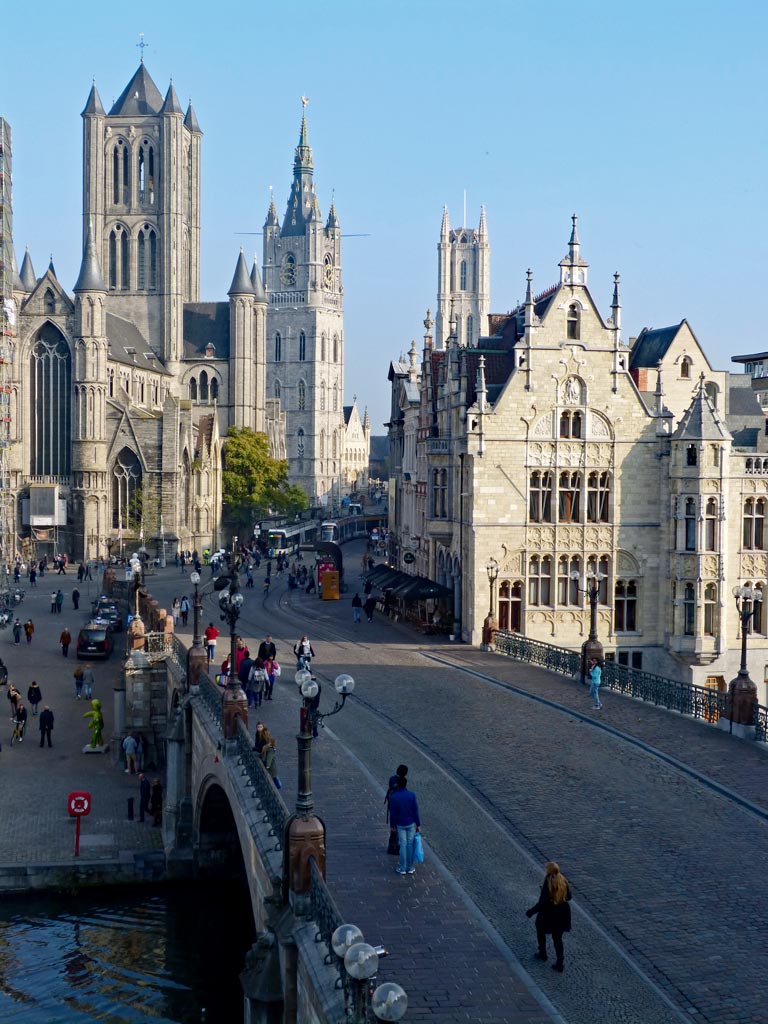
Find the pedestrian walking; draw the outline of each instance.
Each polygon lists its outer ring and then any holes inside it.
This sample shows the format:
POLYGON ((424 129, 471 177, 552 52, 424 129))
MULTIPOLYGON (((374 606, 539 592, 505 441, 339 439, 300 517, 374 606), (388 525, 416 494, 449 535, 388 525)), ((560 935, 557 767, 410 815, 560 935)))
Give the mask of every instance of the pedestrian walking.
POLYGON ((139 812, 139 822, 145 822, 145 815, 149 810, 150 805, 151 787, 150 782, 142 772, 139 776, 139 791, 140 795, 139 812))
POLYGON ((36 681, 32 681, 28 689, 27 699, 32 709, 33 716, 38 716, 38 706, 42 699, 42 695, 39 687, 36 681))
POLYGON ((415 794, 407 788, 407 776, 401 775, 398 779, 396 788, 391 795, 389 805, 390 827, 391 832, 396 832, 400 848, 399 866, 394 870, 400 875, 415 874, 414 861, 414 837, 421 829, 421 825, 417 800, 415 794))
POLYGON ((30 617, 24 624, 24 632, 26 637, 26 641, 29 646, 31 643, 35 627, 30 617))
POLYGON ((275 679, 279 669, 278 660, 269 658, 264 663, 265 680, 264 693, 264 699, 272 701, 272 697, 275 679))
POLYGON ((370 579, 367 579, 364 585, 364 593, 367 598, 372 593, 373 585, 370 579))
POLYGON ((238 679, 246 695, 249 708, 252 704, 253 699, 251 681, 251 671, 254 665, 254 661, 248 652, 239 662, 237 673, 238 679))
POLYGON ((14 728, 14 736, 22 743, 23 739, 28 717, 26 707, 19 701, 17 705, 13 720, 14 728))
POLYGON ((206 643, 207 653, 209 664, 215 657, 217 639, 219 635, 219 631, 212 622, 210 622, 204 633, 206 643))
POLYGON ((83 695, 85 699, 90 700, 93 694, 93 687, 95 680, 91 664, 87 662, 84 668, 82 677, 83 689, 83 695))
POLYGON ((68 657, 68 652, 72 637, 67 627, 64 627, 60 635, 59 641, 62 649, 62 654, 64 657, 68 657))
POLYGON ((66 561, 63 556, 58 559, 58 570, 57 574, 59 575, 66 574, 66 561))
POLYGON ((85 568, 82 562, 78 565, 77 577, 77 581, 82 582, 84 578, 85 572, 85 568))
POLYGON ((57 592, 53 591, 51 594, 51 613, 56 615, 57 609, 56 600, 57 592))
POLYGON ((368 622, 372 622, 376 604, 375 598, 371 595, 369 595, 366 600, 363 606, 368 622))
POLYGON ((257 657, 262 663, 267 661, 269 659, 274 660, 277 656, 276 648, 271 634, 267 634, 264 639, 259 645, 257 657))
POLYGON ((16 712, 17 706, 20 699, 20 694, 13 684, 11 684, 8 689, 7 696, 11 710, 11 717, 14 717, 16 712))
POLYGON ((64 601, 64 596, 63 592, 60 588, 56 593, 56 609, 58 614, 61 613, 64 601))
POLYGON ((136 774, 136 757, 137 743, 133 733, 129 733, 123 740, 122 747, 126 757, 126 769, 123 771, 127 774, 136 774))
POLYGON ((599 695, 599 689, 601 685, 601 669, 597 659, 593 657, 589 661, 589 669, 588 673, 590 681, 590 696, 593 700, 594 708, 600 710, 602 706, 599 695))
POLYGON ((19 618, 16 618, 13 625, 13 629, 14 645, 20 645, 20 643, 22 632, 22 625, 19 618))
POLYGON ((174 597, 172 604, 172 611, 174 627, 178 626, 179 622, 180 612, 181 603, 178 597, 174 597))
POLYGON ((30 586, 37 589, 37 572, 36 567, 32 566, 29 574, 30 586))
POLYGON ((536 958, 543 961, 547 960, 546 936, 551 934, 556 956, 556 961, 552 968, 562 974, 564 967, 563 933, 571 931, 571 910, 569 904, 571 893, 568 882, 561 873, 558 864, 554 862, 548 862, 545 867, 545 875, 538 902, 525 913, 529 919, 536 913, 536 927, 538 946, 536 958))
POLYGON ((151 791, 149 808, 150 812, 153 816, 153 827, 160 827, 162 823, 163 790, 160 779, 156 778, 152 784, 151 791))
POLYGON ((253 706, 256 708, 261 707, 263 699, 263 694, 267 678, 266 672, 260 659, 256 659, 252 666, 249 679, 249 688, 247 692, 248 696, 253 698, 253 706))
POLYGON ((92 572, 92 563, 90 560, 85 563, 85 571, 83 579, 84 581, 89 580, 93 581, 92 572))
POLYGON ((48 748, 52 747, 52 743, 51 736, 54 725, 54 715, 49 706, 46 705, 39 716, 40 745, 41 749, 45 744, 46 738, 48 748))
POLYGON ((80 700, 82 697, 84 670, 79 664, 74 671, 73 676, 75 682, 76 692, 76 699, 80 700))
POLYGON ((77 587, 72 591, 72 596, 73 606, 75 610, 79 610, 80 592, 77 587))
POLYGON ((189 611, 190 609, 189 601, 186 595, 182 597, 180 604, 180 611, 181 615, 182 625, 186 626, 187 624, 189 611))
POLYGON ((314 657, 315 653, 309 640, 307 634, 303 634, 301 638, 295 644, 293 650, 297 660, 297 670, 299 670, 310 667, 311 661, 314 657))
POLYGON ((352 600, 353 617, 353 621, 355 624, 359 624, 361 620, 362 600, 360 597, 359 593, 356 592, 352 600))

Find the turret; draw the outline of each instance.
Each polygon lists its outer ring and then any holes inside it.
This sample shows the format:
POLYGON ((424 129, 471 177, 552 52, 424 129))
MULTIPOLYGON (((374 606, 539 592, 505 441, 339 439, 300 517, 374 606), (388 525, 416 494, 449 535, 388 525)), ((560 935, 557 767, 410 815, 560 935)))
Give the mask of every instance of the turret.
POLYGON ((230 303, 230 385, 229 403, 231 407, 231 423, 234 427, 255 429, 254 403, 256 380, 256 365, 254 339, 255 322, 254 317, 255 289, 247 270, 243 251, 241 247, 232 283, 228 292, 230 303))
POLYGON ((253 339, 254 345, 253 358, 255 366, 255 391, 253 395, 254 415, 254 429, 259 432, 265 432, 266 374, 266 340, 267 334, 268 300, 257 261, 255 253, 250 277, 254 290, 254 328, 253 339))
POLYGON ((22 287, 25 292, 31 293, 37 285, 37 278, 34 271, 28 247, 27 245, 19 276, 22 287))
POLYGON ((560 284, 587 285, 587 275, 588 263, 580 257, 580 244, 577 226, 578 218, 575 213, 572 217, 572 230, 569 242, 568 254, 560 261, 561 275, 560 284))

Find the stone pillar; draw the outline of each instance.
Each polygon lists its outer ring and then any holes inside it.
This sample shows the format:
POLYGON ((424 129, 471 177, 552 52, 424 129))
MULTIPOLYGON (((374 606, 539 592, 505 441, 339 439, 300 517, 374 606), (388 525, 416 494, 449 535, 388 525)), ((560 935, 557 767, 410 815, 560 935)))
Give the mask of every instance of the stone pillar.
POLYGON ((197 647, 192 646, 188 651, 187 666, 187 683, 189 687, 195 687, 199 686, 201 672, 207 671, 208 663, 207 655, 205 647, 201 646, 197 647))

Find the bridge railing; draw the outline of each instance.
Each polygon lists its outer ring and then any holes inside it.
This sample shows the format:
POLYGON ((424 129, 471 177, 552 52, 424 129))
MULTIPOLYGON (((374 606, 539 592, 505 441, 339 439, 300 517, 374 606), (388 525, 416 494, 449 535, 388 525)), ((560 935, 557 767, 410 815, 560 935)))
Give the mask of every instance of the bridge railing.
POLYGON ((263 822, 270 825, 269 834, 277 839, 275 850, 282 850, 284 830, 289 816, 289 812, 264 764, 252 746, 251 738, 243 721, 238 719, 235 739, 238 764, 242 767, 244 775, 253 787, 255 796, 258 801, 258 807, 263 813, 263 822))
MULTIPOLYGON (((714 723, 726 714, 727 693, 683 682, 606 661, 602 673, 602 686, 692 717, 714 723)), ((516 634, 500 630, 495 633, 494 645, 496 650, 519 661, 537 665, 570 677, 579 677, 581 669, 581 652, 551 645, 516 634)), ((756 741, 768 742, 768 708, 753 702, 753 722, 756 741)))
POLYGON ((310 902, 310 909, 311 919, 316 926, 315 942, 326 944, 327 951, 324 961, 327 965, 335 965, 339 972, 340 984, 343 983, 345 973, 342 961, 334 954, 331 943, 331 938, 336 928, 343 924, 344 920, 317 865, 314 857, 310 857, 311 877, 310 902))
POLYGON ((215 683, 206 672, 201 669, 199 672, 198 681, 199 689, 198 694, 215 723, 220 729, 222 726, 222 691, 215 683))

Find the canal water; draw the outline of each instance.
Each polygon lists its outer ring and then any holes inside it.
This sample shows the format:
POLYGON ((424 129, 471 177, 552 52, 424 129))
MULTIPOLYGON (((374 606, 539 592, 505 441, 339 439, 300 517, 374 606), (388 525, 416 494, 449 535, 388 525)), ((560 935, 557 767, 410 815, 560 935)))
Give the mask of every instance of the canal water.
POLYGON ((143 889, 82 890, 77 895, 33 894, 1 898, 0 905, 0 1021, 4 1024, 88 1024, 95 1021, 114 1024, 239 1024, 243 1018, 242 991, 238 977, 246 952, 254 940, 249 899, 238 886, 217 885, 143 889))

